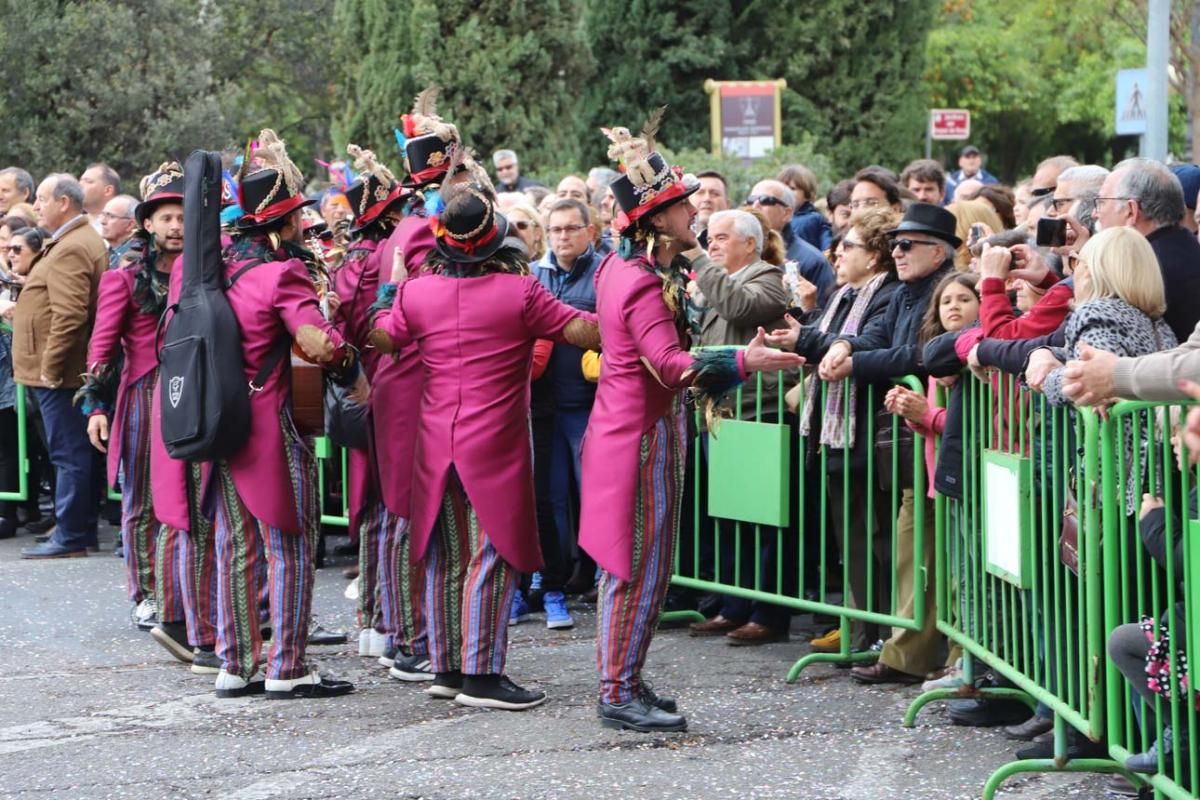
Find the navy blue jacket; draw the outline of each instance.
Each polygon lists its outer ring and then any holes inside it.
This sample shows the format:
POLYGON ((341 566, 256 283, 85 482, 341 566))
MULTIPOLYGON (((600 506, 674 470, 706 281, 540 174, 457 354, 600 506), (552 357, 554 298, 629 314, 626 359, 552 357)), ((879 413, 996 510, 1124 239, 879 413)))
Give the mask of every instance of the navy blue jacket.
POLYGON ((823 252, 797 236, 791 224, 784 226, 780 232, 786 248, 786 259, 797 263, 802 276, 817 287, 817 304, 824 308, 835 287, 835 274, 823 252))
MULTIPOLYGON (((536 278, 555 298, 576 309, 592 312, 596 311, 595 272, 602 258, 590 247, 577 258, 570 272, 561 271, 552 250, 535 266, 536 278)), ((584 350, 568 343, 555 343, 544 378, 549 378, 554 390, 555 408, 560 411, 590 410, 595 400, 596 384, 587 381, 583 378, 581 361, 584 350)))
POLYGON ((806 202, 795 210, 790 226, 797 237, 807 242, 823 252, 829 249, 832 238, 831 224, 815 207, 811 202, 806 202))
POLYGON ((1153 231, 1146 237, 1157 258, 1164 283, 1167 301, 1167 308, 1164 318, 1179 342, 1187 341, 1200 319, 1200 267, 1200 243, 1195 235, 1179 225, 1168 225, 1153 231))

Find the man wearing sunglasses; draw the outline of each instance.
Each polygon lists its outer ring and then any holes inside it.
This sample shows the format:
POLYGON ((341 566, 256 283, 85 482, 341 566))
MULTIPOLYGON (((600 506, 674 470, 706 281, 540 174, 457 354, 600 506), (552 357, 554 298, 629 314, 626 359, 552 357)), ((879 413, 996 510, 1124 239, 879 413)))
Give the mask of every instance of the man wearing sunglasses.
POLYGON ((820 250, 797 236, 790 223, 796 206, 794 194, 788 187, 778 180, 764 180, 755 184, 744 205, 756 208, 764 214, 771 228, 780 234, 785 244, 787 260, 797 264, 802 277, 817 287, 817 305, 823 306, 833 289, 835 281, 832 269, 820 250))
MULTIPOLYGON (((936 285, 954 270, 953 256, 961 241, 955 234, 955 216, 940 206, 913 202, 894 231, 892 252, 901 286, 893 296, 886 313, 872 319, 859 335, 834 341, 821 362, 818 375, 827 382, 852 376, 857 381, 885 386, 894 379, 910 374, 926 376, 917 334, 936 285)), ((913 558, 916 536, 924 537, 924 566, 930 575, 934 572, 933 503, 913 492, 913 442, 901 425, 890 448, 879 447, 882 438, 877 438, 877 459, 891 459, 893 448, 899 449, 898 469, 893 477, 902 498, 898 519, 895 561, 897 586, 896 615, 913 616, 917 568, 913 558), (922 530, 915 529, 916 503, 925 503, 922 530)), ((938 636, 932 583, 926 587, 925 614, 920 630, 900 629, 885 645, 876 664, 853 668, 851 677, 862 683, 919 683, 923 675, 937 667, 938 636)))

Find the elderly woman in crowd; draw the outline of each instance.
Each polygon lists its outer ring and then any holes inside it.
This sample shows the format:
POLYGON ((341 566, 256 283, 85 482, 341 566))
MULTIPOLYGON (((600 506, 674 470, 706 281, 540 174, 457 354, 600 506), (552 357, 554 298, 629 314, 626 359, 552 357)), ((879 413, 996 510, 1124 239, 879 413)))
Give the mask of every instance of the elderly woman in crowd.
MULTIPOLYGON (((828 384, 824 391, 814 371, 805 381, 800 418, 800 433, 808 438, 810 462, 819 456, 818 447, 824 446, 827 454, 828 490, 836 541, 850 544, 842 558, 850 564, 850 588, 853 607, 885 612, 891 596, 891 527, 887 516, 890 505, 877 473, 873 484, 867 484, 867 469, 870 419, 880 412, 888 386, 873 387, 851 381, 828 384), (867 519, 867 501, 857 494, 869 485, 874 496, 875 519, 867 519), (845 514, 846 488, 844 472, 849 469, 850 513, 845 514), (873 586, 867 587, 867 560, 874 561, 873 586)), ((858 334, 874 318, 885 313, 898 286, 889 233, 900 223, 900 214, 886 205, 854 215, 835 252, 838 287, 818 322, 804 327, 789 316, 789 329, 772 332, 768 343, 803 355, 811 365, 818 362, 833 341, 858 334)), ((883 632, 873 624, 853 622, 851 649, 866 650, 883 632)), ((840 647, 840 632, 836 630, 813 641, 814 650, 835 651, 840 647)))

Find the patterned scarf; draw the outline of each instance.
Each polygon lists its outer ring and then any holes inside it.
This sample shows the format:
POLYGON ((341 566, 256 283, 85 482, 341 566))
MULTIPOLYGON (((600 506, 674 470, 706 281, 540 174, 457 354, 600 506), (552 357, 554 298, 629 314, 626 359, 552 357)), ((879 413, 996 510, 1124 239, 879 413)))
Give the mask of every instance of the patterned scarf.
MULTIPOLYGON (((827 397, 822 422, 820 444, 838 448, 851 448, 855 445, 857 383, 851 380, 834 382, 827 387, 827 397), (848 407, 850 414, 844 413, 848 407)), ((843 336, 853 336, 858 334, 874 295, 887 279, 888 273, 883 273, 871 279, 857 294, 839 332, 843 336)), ((805 402, 801 419, 801 436, 809 436, 810 423, 819 391, 819 379, 814 369, 805 380, 805 402)), ((842 302, 853 289, 848 285, 841 288, 833 298, 818 324, 818 330, 823 333, 827 332, 842 302)))

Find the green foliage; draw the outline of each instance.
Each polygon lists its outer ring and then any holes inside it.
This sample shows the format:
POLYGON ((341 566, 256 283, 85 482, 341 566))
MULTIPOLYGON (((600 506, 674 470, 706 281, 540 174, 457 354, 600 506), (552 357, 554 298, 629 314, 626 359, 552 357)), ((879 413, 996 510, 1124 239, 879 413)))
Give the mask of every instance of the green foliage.
POLYGON ((349 141, 381 148, 391 140, 400 114, 409 110, 414 96, 429 84, 442 88, 439 105, 448 121, 456 123, 466 142, 484 157, 500 147, 514 148, 526 162, 572 163, 579 158, 578 96, 594 66, 580 27, 581 0, 483 0, 479 2, 436 2, 429 0, 393 3, 382 0, 339 0, 335 17, 339 22, 339 51, 358 54, 358 62, 346 69, 343 96, 355 100, 346 104, 334 132, 340 149, 349 141))
POLYGON ((23 2, 0 0, 0 63, 6 63, 4 109, 7 133, 0 142, 0 164, 20 164, 37 177, 56 170, 79 174, 89 161, 106 161, 128 178, 138 178, 169 157, 184 158, 194 148, 227 142, 223 90, 212 75, 210 29, 199 15, 198 4, 189 0, 145 0, 137 4, 89 0, 69 2, 23 2))
MULTIPOLYGON (((1030 173, 1039 160, 1055 153, 1068 153, 1085 162, 1108 163, 1125 156, 1136 140, 1114 138, 1115 75, 1119 69, 1145 66, 1144 30, 1132 29, 1126 20, 1139 18, 1129 0, 1081 3, 1058 0, 947 0, 927 43, 926 77, 931 107, 962 107, 972 111, 972 139, 988 156, 988 169, 1010 182, 1030 173)), ((1172 103, 1173 150, 1182 138, 1184 111, 1178 97, 1172 103)), ((958 150, 962 143, 950 143, 937 148, 942 156, 958 150)))

